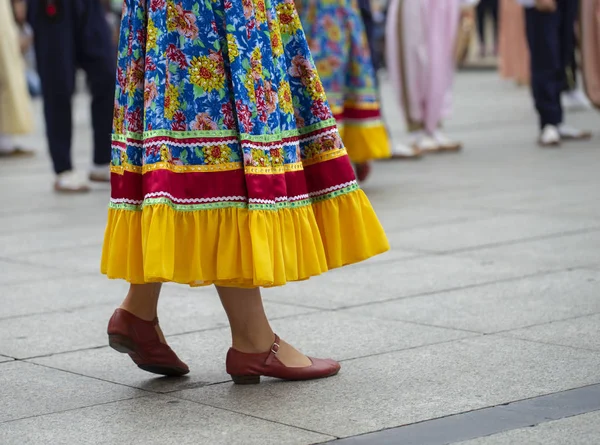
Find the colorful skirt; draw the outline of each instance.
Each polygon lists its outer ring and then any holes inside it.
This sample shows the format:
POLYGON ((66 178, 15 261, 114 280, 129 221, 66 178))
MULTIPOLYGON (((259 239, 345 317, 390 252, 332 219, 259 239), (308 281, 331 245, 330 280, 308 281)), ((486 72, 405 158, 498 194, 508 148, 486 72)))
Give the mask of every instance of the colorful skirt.
POLYGON ((361 163, 374 159, 391 157, 390 146, 386 130, 381 119, 376 79, 365 29, 356 0, 303 0, 299 6, 301 19, 318 72, 350 158, 354 163, 361 163))
POLYGON ((121 27, 112 152, 112 192, 102 258, 102 272, 111 278, 121 278, 133 283, 172 281, 192 285, 213 284, 242 287, 273 286, 307 278, 337 267, 363 260, 389 249, 385 234, 365 194, 359 189, 314 65, 293 2, 280 0, 125 0, 121 27))

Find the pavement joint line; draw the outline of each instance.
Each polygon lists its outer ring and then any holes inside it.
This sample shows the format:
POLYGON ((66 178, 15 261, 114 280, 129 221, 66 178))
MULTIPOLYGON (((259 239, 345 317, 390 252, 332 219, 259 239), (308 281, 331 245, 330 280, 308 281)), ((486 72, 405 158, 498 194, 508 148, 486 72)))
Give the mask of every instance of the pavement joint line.
POLYGON ((168 395, 175 398, 189 402, 195 403, 199 405, 205 406, 239 415, 241 415, 263 421, 308 432, 325 436, 329 436, 331 439, 335 440, 340 437, 329 433, 313 430, 303 427, 296 425, 290 424, 272 419, 262 417, 255 415, 250 414, 232 409, 204 402, 200 402, 176 395, 175 393, 169 393, 168 395))
MULTIPOLYGON (((519 209, 495 207, 484 206, 476 207, 473 209, 484 211, 494 211, 503 214, 528 215, 551 216, 563 218, 570 216, 581 216, 576 213, 578 212, 569 211, 569 208, 576 207, 586 203, 592 205, 596 205, 596 203, 590 203, 586 200, 581 201, 570 201, 567 205, 551 209, 533 209, 519 208, 519 209)), ((593 218, 589 217, 587 218, 591 219, 593 218)))
MULTIPOLYGON (((13 319, 26 318, 35 316, 46 315, 61 313, 68 313, 95 308, 98 308, 104 306, 108 306, 108 303, 100 303, 96 304, 91 304, 89 305, 72 307, 67 309, 63 308, 63 309, 52 310, 22 314, 13 315, 4 317, 0 317, 0 321, 13 319)), ((114 303, 118 305, 120 303, 114 303)))
MULTIPOLYGON (((16 359, 16 361, 23 362, 32 365, 62 372, 94 380, 112 384, 133 389, 137 390, 151 394, 161 394, 160 392, 154 391, 148 389, 130 385, 101 378, 100 377, 92 376, 69 370, 35 362, 24 360, 16 359)), ((133 399, 138 397, 132 397, 133 399)))
POLYGON ((493 219, 499 216, 492 211, 488 211, 485 209, 473 209, 485 212, 489 212, 489 215, 482 215, 479 217, 459 217, 451 219, 440 221, 428 223, 424 226, 419 225, 417 226, 407 226, 397 227, 393 229, 385 229, 386 234, 404 233, 405 232, 418 229, 425 227, 429 228, 437 227, 441 227, 454 224, 463 222, 478 221, 483 221, 489 219, 493 219))
POLYGON ((600 351, 599 349, 587 348, 588 347, 570 345, 548 342, 515 336, 511 336, 506 334, 491 334, 491 335, 503 338, 523 341, 531 343, 540 344, 550 346, 566 348, 598 354, 600 351))
MULTIPOLYGON (((102 242, 87 242, 66 246, 57 247, 48 249, 34 250, 23 252, 18 253, 15 257, 22 256, 29 256, 37 254, 51 253, 58 254, 64 253, 76 249, 92 247, 98 247, 99 251, 98 260, 98 264, 100 264, 100 253, 102 246, 102 242)), ((70 229, 81 228, 82 227, 75 227, 70 229)), ((96 273, 99 274, 100 272, 96 273)))
POLYGON ((36 418, 44 417, 52 415, 59 414, 76 411, 83 409, 91 408, 99 406, 108 405, 115 403, 132 400, 144 398, 152 396, 156 394, 149 394, 144 396, 134 397, 130 397, 121 399, 98 403, 88 405, 84 405, 79 407, 62 410, 40 414, 14 419, 4 421, 0 421, 0 425, 36 418))
POLYGON ((444 251, 439 251, 437 252, 443 255, 450 254, 457 254, 491 248, 510 246, 521 244, 525 244, 550 239, 555 239, 578 235, 597 232, 600 232, 600 226, 596 226, 585 229, 581 229, 570 231, 558 232, 550 234, 524 238, 502 242, 483 244, 476 246, 444 251))
MULTIPOLYGON (((73 275, 64 275, 60 276, 58 275, 45 278, 33 279, 26 279, 3 283, 0 283, 0 286, 5 287, 20 286, 24 284, 45 282, 62 280, 67 279, 75 279, 85 277, 90 277, 95 276, 96 278, 99 274, 98 273, 84 272, 77 271, 77 273, 73 275)), ((66 269, 54 268, 48 267, 48 270, 52 270, 58 273, 65 272, 66 269)))
POLYGON ((584 314, 575 315, 570 317, 563 318, 549 321, 540 323, 536 323, 520 327, 508 329, 505 329, 498 331, 487 333, 490 335, 500 335, 511 332, 519 330, 542 326, 554 323, 564 322, 565 321, 569 321, 592 316, 600 314, 600 311, 594 311, 596 312, 591 312, 584 314))
POLYGON ((407 299, 417 298, 425 296, 429 296, 470 289, 488 286, 496 284, 508 283, 525 279, 544 276, 574 270, 579 270, 579 267, 570 267, 562 269, 554 269, 523 275, 512 277, 503 278, 485 282, 466 285, 453 288, 447 288, 413 294, 374 301, 345 306, 334 309, 337 310, 352 309, 356 308, 382 304, 407 299))
POLYGON ((546 422, 558 420, 600 410, 600 383, 584 386, 482 408, 421 421, 355 436, 339 439, 322 443, 333 445, 444 445, 461 442, 526 427, 532 427, 546 422))
MULTIPOLYGON (((394 264, 416 259, 429 257, 430 256, 439 256, 439 254, 435 252, 425 251, 421 251, 409 256, 398 258, 393 258, 386 260, 380 260, 369 263, 369 262, 358 263, 351 266, 354 269, 363 269, 368 268, 374 265, 387 265, 394 264)), ((400 247, 399 250, 409 250, 400 247)))
MULTIPOLYGON (((24 314, 20 314, 2 317, 0 315, 0 321, 5 320, 31 317, 35 316, 52 314, 69 312, 73 312, 81 310, 85 310, 110 305, 107 303, 99 303, 97 304, 93 304, 74 307, 67 309, 61 309, 44 311, 24 314)), ((290 303, 277 301, 270 299, 264 298, 264 301, 267 301, 271 303, 287 306, 308 309, 313 309, 318 312, 327 310, 327 308, 290 303)), ((197 296, 180 295, 181 298, 196 298, 197 296)), ((309 314, 307 313, 293 314, 294 315, 298 315, 309 314)), ((6 286, 14 286, 18 284, 9 284, 6 286)), ((180 334, 170 334, 173 335, 182 335, 180 334)), ((275 320, 282 317, 276 317, 275 320)), ((189 331, 193 333, 198 331, 189 331)), ((47 280, 39 280, 42 281, 49 281, 47 280)), ((34 281, 35 284, 38 281, 34 281)), ((0 285, 4 286, 4 284, 0 284, 0 285)))
MULTIPOLYGON (((431 327, 467 333, 477 334, 487 336, 493 336, 495 335, 507 338, 527 340, 538 343, 551 345, 572 347, 567 345, 548 343, 528 339, 515 336, 505 335, 515 331, 561 322, 579 319, 600 314, 600 312, 591 312, 561 319, 554 320, 546 322, 529 325, 497 331, 489 332, 478 331, 450 326, 420 322, 397 318, 391 318, 378 316, 366 318, 374 318, 389 321, 396 321, 409 324, 413 324, 426 327, 431 327)), ((597 352, 599 350, 572 346, 574 348, 597 352)))
POLYGON ((338 361, 342 363, 369 358, 383 356, 388 354, 392 354, 424 348, 446 344, 454 343, 466 340, 485 336, 482 334, 478 335, 473 335, 461 337, 424 344, 417 345, 401 348, 395 349, 391 349, 377 353, 368 354, 352 357, 346 358, 338 361))
MULTIPOLYGON (((73 353, 89 351, 99 349, 109 348, 109 346, 105 344, 101 345, 98 345, 66 351, 62 351, 39 355, 19 358, 14 358, 15 360, 22 361, 27 361, 42 358, 44 358, 73 353)), ((166 335, 167 339, 180 336, 199 333, 228 329, 227 323, 220 326, 214 326, 202 329, 182 332, 166 335)), ((269 318, 273 321, 309 315, 317 311, 297 314, 292 314, 269 318)))
MULTIPOLYGON (((399 260, 411 260, 429 255, 434 256, 448 256, 455 255, 464 258, 461 254, 485 249, 522 244, 526 244, 547 239, 555 239, 600 231, 600 226, 591 228, 574 230, 574 231, 557 232, 552 234, 542 235, 501 242, 491 243, 474 246, 448 250, 440 250, 436 251, 423 249, 419 249, 423 256, 410 257, 398 259, 399 260)), ((387 263, 383 260, 376 262, 365 262, 360 265, 361 268, 366 268, 387 263)), ((397 248, 405 250, 411 250, 415 251, 415 248, 407 245, 396 245, 397 248)))

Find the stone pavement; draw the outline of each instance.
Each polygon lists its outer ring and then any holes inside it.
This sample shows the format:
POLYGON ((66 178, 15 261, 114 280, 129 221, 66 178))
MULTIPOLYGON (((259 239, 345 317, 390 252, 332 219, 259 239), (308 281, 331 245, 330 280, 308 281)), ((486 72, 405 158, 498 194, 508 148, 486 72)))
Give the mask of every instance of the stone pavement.
MULTIPOLYGON (((87 196, 57 196, 51 191, 52 181, 41 130, 28 141, 42 150, 36 158, 0 161, 0 444, 310 444, 357 436, 340 443, 395 443, 419 422, 445 422, 437 439, 425 438, 428 428, 416 428, 411 442, 419 445, 463 442, 470 445, 523 444, 600 444, 600 405, 580 400, 600 382, 600 138, 547 151, 535 146, 536 122, 527 90, 499 80, 494 72, 467 72, 457 76, 455 114, 446 131, 466 141, 463 153, 432 156, 417 162, 379 162, 365 187, 387 231, 394 250, 377 258, 303 282, 265 291, 266 307, 278 333, 310 355, 340 358, 344 367, 338 377, 316 382, 288 383, 267 380, 253 387, 232 386, 223 366, 229 339, 225 318, 213 288, 196 289, 167 285, 161 303, 161 321, 174 349, 189 363, 193 373, 182 379, 153 378, 106 346, 105 322, 126 291, 126 283, 106 280, 97 272, 109 189, 100 186, 87 196), (522 423, 545 402, 554 413, 522 423), (488 412, 486 424, 474 425, 467 416, 488 412), (570 410, 554 401, 555 393, 570 397, 570 410), (509 402, 526 403, 519 408, 499 410, 509 402), (359 435, 404 426, 369 436, 359 435)), ((76 122, 77 165, 88 166, 90 139, 86 96, 79 95, 76 122)), ((599 113, 592 111, 569 115, 570 122, 598 131, 599 113)), ((403 135, 398 112, 386 101, 386 113, 396 139, 403 135)))

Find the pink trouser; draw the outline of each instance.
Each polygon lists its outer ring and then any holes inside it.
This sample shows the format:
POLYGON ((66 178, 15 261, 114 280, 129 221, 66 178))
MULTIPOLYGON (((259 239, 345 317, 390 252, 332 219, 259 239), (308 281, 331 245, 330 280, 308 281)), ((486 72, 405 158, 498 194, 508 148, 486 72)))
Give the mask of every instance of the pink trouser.
POLYGON ((451 89, 455 69, 454 56, 455 43, 460 14, 461 0, 391 0, 386 27, 386 57, 389 77, 405 115, 409 131, 423 129, 429 133, 434 132, 451 110, 451 89))

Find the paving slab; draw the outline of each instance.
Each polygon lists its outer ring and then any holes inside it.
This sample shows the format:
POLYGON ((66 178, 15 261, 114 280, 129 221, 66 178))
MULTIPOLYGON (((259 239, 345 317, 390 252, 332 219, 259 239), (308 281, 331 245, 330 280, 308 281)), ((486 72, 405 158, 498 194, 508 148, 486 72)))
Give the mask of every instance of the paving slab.
MULTIPOLYGON (((41 313, 29 316, 5 319, 0 330, 0 353, 19 358, 26 358, 104 346, 106 345, 106 326, 111 315, 120 302, 122 296, 118 295, 115 303, 85 306, 66 311, 41 313)), ((182 333, 213 328, 227 325, 227 319, 217 297, 209 294, 208 290, 199 290, 196 298, 170 296, 162 299, 159 305, 161 324, 167 336, 182 333)), ((265 305, 267 313, 273 318, 310 312, 314 310, 269 302, 265 305)))
POLYGON ((2 364, 0 368, 0 399, 2 403, 0 410, 0 423, 12 420, 40 415, 136 397, 147 394, 143 391, 45 367, 19 361, 2 364))
POLYGON ((600 364, 600 355, 594 352, 491 336, 485 336, 391 353, 344 362, 341 373, 336 377, 320 381, 297 383, 269 381, 250 387, 233 386, 228 383, 174 393, 179 397, 265 418, 341 437, 345 437, 411 423, 577 387, 598 382, 597 368, 600 364))
POLYGON ((23 236, 17 237, 11 233, 4 233, 0 235, 0 251, 3 257, 22 254, 48 251, 52 251, 58 254, 69 254, 70 250, 84 246, 101 246, 103 239, 103 230, 92 230, 87 226, 83 226, 71 225, 67 231, 63 227, 55 228, 48 228, 37 230, 34 236, 23 236))
MULTIPOLYGON (((27 262, 20 262, 8 259, 0 259, 0 285, 3 287, 0 290, 0 295, 4 295, 5 293, 4 287, 11 284, 32 281, 41 281, 46 279, 55 277, 59 274, 58 270, 52 267, 41 265, 28 264, 27 262)), ((0 312, 0 317, 3 315, 0 312)))
POLYGON ((327 311, 278 320, 273 323, 274 329, 287 341, 309 355, 320 357, 331 357, 337 360, 347 360, 397 350, 419 347, 424 345, 466 338, 477 334, 456 330, 438 328, 409 323, 387 320, 381 320, 366 316, 357 312, 352 313, 345 310, 331 312, 327 311), (374 341, 373 332, 378 340, 374 341))
POLYGON ((180 378, 165 378, 140 370, 126 354, 120 354, 108 347, 73 352, 32 359, 31 362, 41 364, 55 368, 104 380, 159 393, 167 393, 179 390, 202 387, 214 383, 230 381, 230 377, 225 371, 225 358, 227 350, 232 343, 228 327, 206 331, 168 337, 169 344, 182 360, 187 363, 191 370, 190 374, 180 378))
POLYGON ((553 344, 582 348, 591 349, 600 351, 600 314, 578 317, 568 320, 551 322, 546 324, 506 332, 505 335, 513 337, 553 344))
POLYGON ((589 314, 600 313, 600 300, 594 296, 600 295, 600 273, 592 270, 573 270, 536 276, 453 291, 397 300, 390 302, 366 305, 350 310, 354 313, 386 319, 410 321, 436 326, 486 333, 510 330, 589 314))
POLYGON ((127 445, 131 444, 248 445, 305 445, 323 442, 332 437, 283 425, 190 402, 162 396, 151 396, 121 401, 65 412, 0 424, 0 441, 3 445, 40 444, 45 443, 60 444, 127 445))
POLYGON ((126 294, 128 286, 124 281, 108 280, 104 277, 96 274, 92 275, 84 275, 70 276, 64 272, 52 269, 53 276, 45 280, 27 280, 11 285, 2 286, 0 293, 3 305, 0 314, 0 319, 24 316, 49 312, 70 312, 76 309, 106 304, 119 305, 126 294))
POLYGON ((291 283, 282 288, 266 289, 263 294, 267 300, 284 303, 303 305, 321 308, 341 308, 386 300, 471 286, 519 277, 530 274, 538 269, 536 265, 514 265, 509 261, 495 261, 472 259, 465 256, 437 255, 430 255, 389 263, 377 263, 351 266, 299 283, 291 283))
MULTIPOLYGON (((283 338, 307 354, 318 357, 332 357, 338 360, 344 360, 397 350, 468 337, 474 334, 459 331, 429 327, 394 321, 383 321, 345 313, 322 312, 305 314, 272 321, 273 327, 283 338), (376 331, 382 340, 374 344, 370 335, 376 331)), ((120 355, 108 348, 103 348, 56 355, 34 359, 33 362, 72 372, 157 392, 167 392, 200 387, 213 383, 229 381, 230 377, 225 371, 225 356, 231 340, 228 328, 224 328, 169 337, 171 346, 193 371, 183 379, 168 379, 158 378, 137 369, 126 355, 120 355)))
POLYGON ((488 210, 478 209, 467 209, 449 205, 441 205, 431 203, 427 204, 417 204, 408 206, 404 205, 394 206, 383 206, 377 213, 378 216, 388 234, 403 231, 408 231, 417 228, 432 227, 455 223, 469 222, 475 220, 489 218, 494 216, 496 212, 488 210))
MULTIPOLYGON (((11 233, 18 234, 25 236, 24 232, 31 233, 38 230, 42 230, 50 228, 64 228, 72 226, 75 220, 79 226, 87 225, 90 226, 90 230, 102 230, 106 222, 107 214, 107 205, 101 206, 87 205, 84 212, 74 206, 67 205, 58 209, 54 207, 43 209, 38 209, 34 212, 21 212, 4 214, 0 213, 0 227, 10 227, 11 233)), ((49 181, 53 180, 49 177, 49 181)))
POLYGON ((495 244, 511 242, 543 236, 553 235, 585 229, 596 228, 600 229, 600 224, 597 219, 591 218, 554 216, 531 214, 518 214, 499 216, 469 221, 464 221, 431 227, 421 227, 394 233, 391 237, 397 244, 409 248, 415 248, 438 252, 448 252, 467 249, 495 244))
POLYGON ((493 435, 472 440, 460 442, 460 445, 513 445, 517 444, 538 445, 597 445, 600 437, 600 411, 598 411, 540 424, 527 428, 522 428, 493 435))
MULTIPOLYGON (((595 214, 591 212, 577 212, 578 208, 595 207, 600 197, 593 181, 580 182, 581 177, 585 177, 585 172, 580 171, 585 161, 582 161, 572 173, 580 176, 573 178, 564 177, 565 171, 561 172, 561 181, 557 182, 543 178, 536 179, 531 176, 533 172, 539 170, 541 175, 553 174, 553 169, 543 168, 539 169, 527 166, 523 176, 527 178, 524 183, 520 181, 516 182, 517 186, 484 193, 479 193, 468 198, 458 197, 465 206, 487 211, 548 214, 550 215, 575 216, 593 218, 595 214), (531 187, 532 183, 538 183, 539 187, 531 187), (529 187, 525 188, 527 182, 529 187)), ((456 203, 457 199, 451 199, 445 205, 456 203)), ((591 162, 591 168, 597 168, 596 162, 591 162)))
MULTIPOLYGON (((86 274, 100 276, 100 270, 102 250, 102 245, 94 245, 90 246, 82 247, 77 248, 77 253, 75 256, 72 251, 59 254, 53 251, 48 251, 16 255, 15 260, 24 261, 31 264, 51 267, 59 269, 64 272, 74 275, 82 273, 86 274)), ((95 230, 102 231, 104 228, 98 225, 95 230)))
POLYGON ((578 234, 560 236, 546 239, 534 240, 502 246, 488 247, 461 253, 460 255, 480 260, 490 264, 503 264, 508 261, 516 267, 520 267, 529 271, 536 272, 588 266, 593 265, 600 266, 600 231, 591 231, 578 234))
POLYGON ((557 420, 600 410, 600 384, 596 384, 498 405, 396 427, 327 442, 328 445, 447 445, 480 438, 536 425, 553 420, 557 420))

